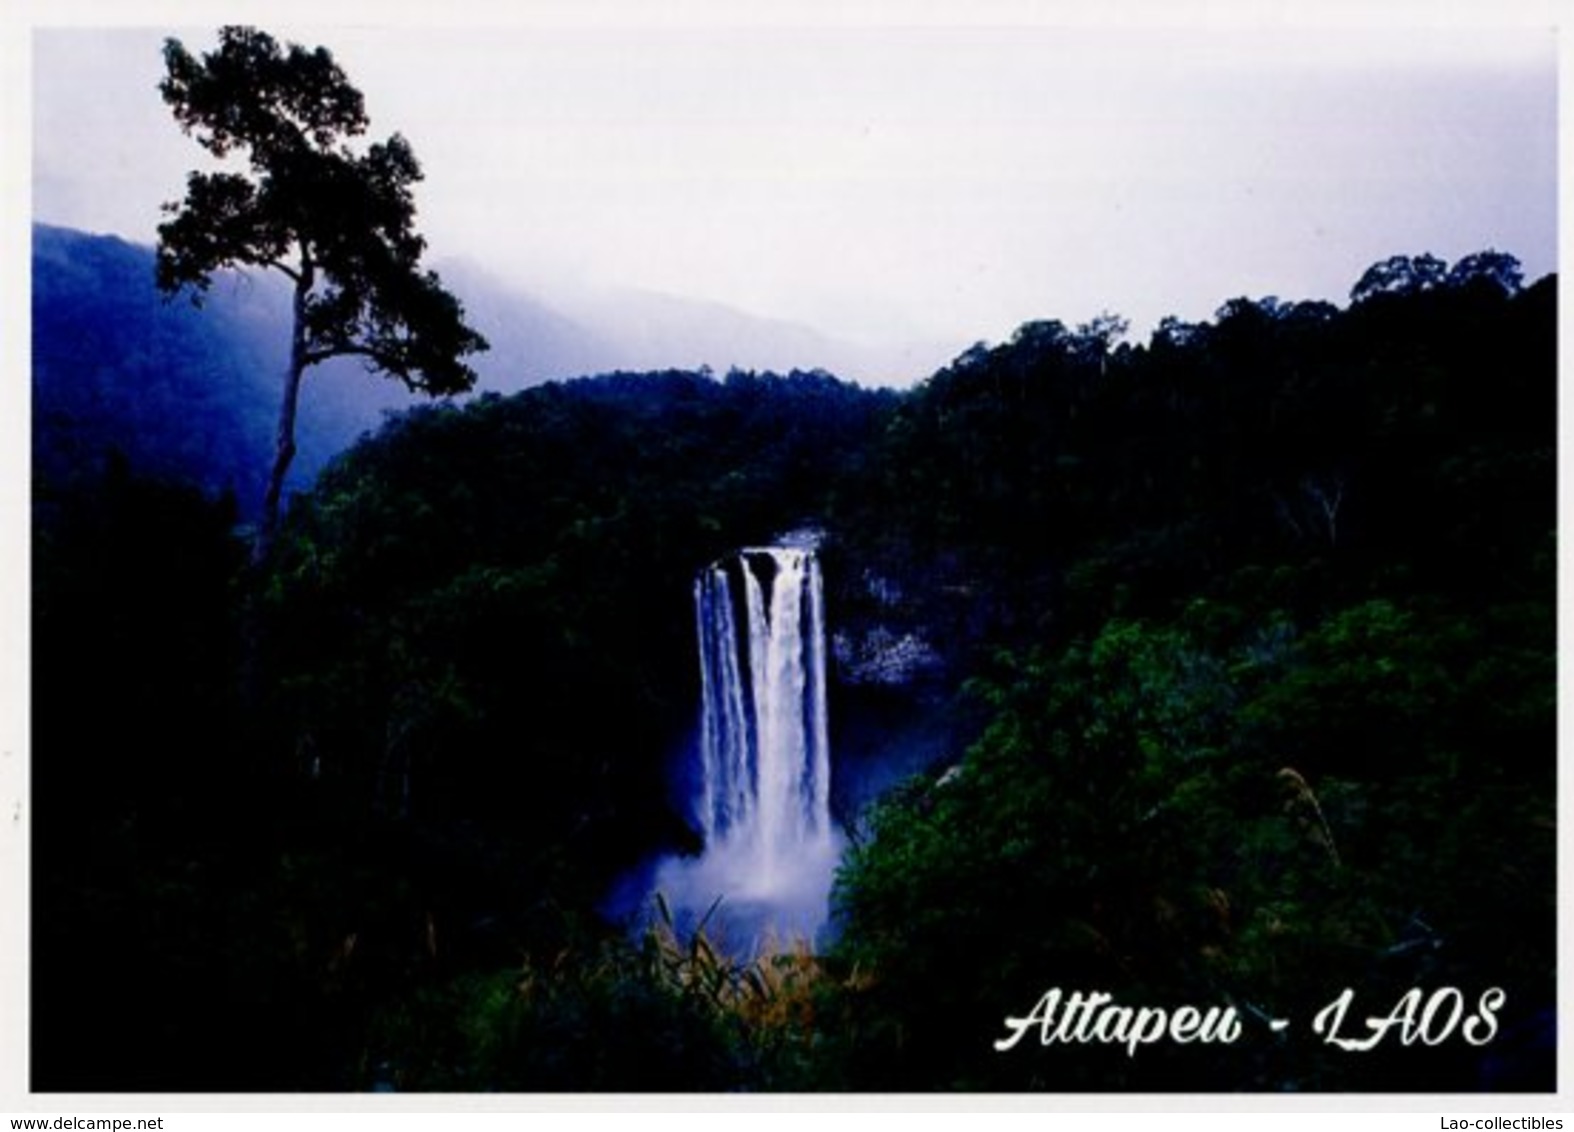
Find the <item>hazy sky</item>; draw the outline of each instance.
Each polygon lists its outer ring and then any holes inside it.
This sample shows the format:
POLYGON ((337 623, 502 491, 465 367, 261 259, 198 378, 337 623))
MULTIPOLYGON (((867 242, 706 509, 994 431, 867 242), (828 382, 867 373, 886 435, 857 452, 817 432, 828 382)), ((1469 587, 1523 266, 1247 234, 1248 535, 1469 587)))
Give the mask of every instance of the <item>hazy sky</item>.
MULTIPOLYGON (((1450 260, 1489 246, 1520 256, 1531 279, 1556 268, 1557 46, 1552 29, 1520 26, 1326 27, 951 26, 905 22, 788 23, 780 19, 739 24, 671 20, 659 26, 566 20, 496 28, 265 24, 279 38, 328 46, 366 96, 375 134, 405 133, 428 174, 417 199, 433 259, 466 255, 549 296, 565 282, 628 284, 715 300, 857 338, 1000 339, 1031 317, 1081 322, 1107 308, 1144 330, 1165 313, 1201 319, 1236 294, 1344 300, 1363 268, 1388 254, 1429 251, 1450 260)), ((161 201, 174 198, 203 153, 177 130, 156 92, 162 37, 173 33, 197 51, 213 45, 212 27, 34 32, 33 218, 152 242, 161 201)))

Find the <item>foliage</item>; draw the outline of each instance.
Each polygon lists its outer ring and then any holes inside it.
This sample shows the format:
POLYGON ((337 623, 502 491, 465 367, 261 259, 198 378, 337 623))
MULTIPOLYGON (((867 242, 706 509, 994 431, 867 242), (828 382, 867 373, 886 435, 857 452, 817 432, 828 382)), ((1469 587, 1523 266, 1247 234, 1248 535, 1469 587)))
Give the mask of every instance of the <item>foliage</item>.
POLYGON ((698 565, 824 512, 857 473, 858 453, 888 399, 814 374, 775 376, 668 373, 546 385, 518 395, 408 414, 333 468, 287 523, 268 601, 275 719, 320 759, 322 781, 353 803, 403 815, 458 816, 525 825, 538 846, 571 849, 589 884, 652 846, 686 836, 667 803, 668 761, 687 736, 699 691, 692 628, 692 576, 698 565))
POLYGON ((1108 616, 1170 614, 1198 594, 1220 595, 1247 568, 1298 587, 1277 600, 1312 605, 1390 585, 1486 601, 1506 590, 1537 584, 1526 571, 1551 551, 1555 441, 1551 351, 1555 279, 1522 291, 1466 284, 1384 294, 1341 313, 1325 304, 1233 300, 1208 324, 1161 326, 1147 345, 1109 347, 1052 323, 1028 327, 1012 343, 969 351, 905 398, 874 454, 873 474, 841 533, 911 593, 964 667, 1005 643, 1017 647, 1094 631, 1108 616))
MULTIPOLYGON (((1054 662, 1013 663, 977 690, 997 706, 992 724, 947 782, 918 782, 879 810, 871 839, 852 853, 839 880, 843 960, 872 973, 868 988, 847 996, 837 1020, 850 1028, 837 1052, 863 1087, 1186 1090, 1477 1087, 1502 1069, 1467 1047, 1388 1050, 1357 1058, 1320 1046, 1307 1027, 1318 1010, 1347 985, 1384 1010, 1411 986, 1509 990, 1507 1025, 1528 1032, 1552 1005, 1555 837, 1549 761, 1516 767, 1520 789, 1505 789, 1501 725, 1471 732, 1478 711, 1517 714, 1545 698, 1548 672, 1514 704, 1484 704, 1440 680, 1478 686, 1495 664, 1478 633, 1449 616, 1379 601, 1338 612, 1302 634, 1291 627, 1230 639, 1200 627, 1197 613, 1169 626, 1116 621, 1054 662), (1233 1048, 1154 1046, 1129 1059, 1122 1048, 991 1049, 1007 1013, 1023 1014, 1049 986, 1111 992, 1121 1003, 1233 1005, 1245 1018, 1246 1036, 1233 1048), (1293 1018, 1299 1029, 1284 1041, 1265 1029, 1266 1017, 1293 1018)), ((1521 1077, 1550 1083, 1550 1048, 1509 1052, 1521 1077)))
POLYGON ((746 961, 729 957, 700 924, 684 939, 658 894, 658 914, 638 941, 580 927, 567 945, 547 956, 528 955, 513 971, 468 976, 391 1006, 376 1022, 365 1066, 370 1082, 405 1091, 456 1090, 689 1092, 802 1087, 813 1033, 813 1001, 825 979, 816 960, 802 946, 783 951, 768 947, 746 961))
POLYGON ((821 374, 617 374, 401 414, 334 464, 289 512, 267 567, 246 572, 230 502, 136 474, 140 461, 89 469, 44 451, 35 485, 36 1086, 53 1088, 784 1089, 1541 1089, 1550 1081, 1555 964, 1555 278, 1521 287, 1515 264, 1491 252, 1422 271, 1427 285, 1375 287, 1350 307, 1236 298, 1196 325, 1166 320, 1145 345, 1123 342, 1119 322, 1028 324, 1008 344, 977 347, 907 394, 861 391, 821 374), (692 577, 718 554, 807 523, 825 528, 829 621, 852 630, 898 615, 944 651, 943 693, 967 689, 938 726, 966 756, 896 789, 870 816, 846 815, 855 844, 837 881, 838 940, 825 952, 730 958, 706 932, 628 937, 597 910, 613 876, 650 853, 694 843, 667 784, 694 722, 692 577), (1150 1005, 1230 1004, 1246 1029, 1236 1045, 991 1049, 1004 1024, 1056 984, 1150 1005), (1508 993, 1498 1040, 1346 1056, 1312 1039, 1309 1018, 1347 985, 1364 1013, 1386 1010, 1407 988, 1448 986, 1508 993), (94 1012, 154 1023, 79 1032, 94 1012))
MULTIPOLYGON (((33 455, 35 471, 57 488, 96 483, 112 451, 121 453, 129 467, 157 478, 231 490, 242 508, 262 498, 268 435, 278 399, 270 371, 282 371, 282 356, 271 357, 251 328, 263 304, 230 289, 202 316, 183 305, 165 310, 153 284, 153 254, 109 237, 85 237, 66 230, 34 226, 32 272, 32 351, 33 455)), ((313 468, 321 459, 302 460, 313 468)))
POLYGON ((198 59, 173 38, 164 44, 166 75, 159 89, 182 129, 217 159, 242 155, 251 173, 224 171, 190 173, 183 202, 166 206, 170 219, 160 225, 156 282, 169 295, 189 288, 198 302, 219 268, 248 265, 280 272, 293 282, 293 325, 274 465, 264 503, 263 540, 273 536, 282 484, 295 451, 294 420, 302 371, 331 357, 353 355, 421 392, 437 395, 467 391, 476 381, 463 356, 486 348, 486 341, 464 323, 462 307, 432 272, 419 266, 426 242, 414 230, 413 185, 422 175, 409 144, 397 134, 357 155, 348 144, 368 127, 363 99, 326 49, 284 45, 257 29, 231 26, 220 30, 218 48, 198 59))
POLYGON ((1485 252, 1450 269, 1432 256, 1378 265, 1352 308, 1234 299, 1205 325, 1165 324, 1140 348, 1084 341, 1058 324, 1032 324, 999 348, 974 348, 903 401, 878 450, 863 524, 848 536, 922 603, 957 672, 972 673, 985 727, 959 767, 914 783, 879 808, 837 882, 843 927, 836 961, 863 972, 859 991, 840 996, 829 1076, 844 1087, 1029 1089, 1546 1088, 1554 965, 1553 355, 1555 280, 1521 290, 1513 259, 1485 252), (1302 1026, 1344 985, 1378 1010, 1419 984, 1509 990, 1509 1034, 1493 1052, 1390 1049, 1362 1059, 1262 1032, 1263 1016, 1293 1017, 1302 1026), (1049 986, 1108 990, 1133 1003, 1233 1003, 1248 1022, 1240 1048, 1113 1049, 991 1050, 1007 1012, 1024 1014, 1049 986))

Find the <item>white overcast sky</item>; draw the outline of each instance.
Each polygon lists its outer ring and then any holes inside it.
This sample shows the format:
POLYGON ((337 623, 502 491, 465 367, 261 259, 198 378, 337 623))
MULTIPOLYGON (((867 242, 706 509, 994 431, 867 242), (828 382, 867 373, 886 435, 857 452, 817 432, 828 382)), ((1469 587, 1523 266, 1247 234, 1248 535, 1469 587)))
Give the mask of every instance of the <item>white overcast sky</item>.
MULTIPOLYGON (((549 297, 569 281, 631 285, 714 300, 856 338, 1001 339, 1027 318, 1081 321, 1109 309, 1145 330, 1165 314, 1201 319, 1236 294, 1343 300, 1365 265, 1390 254, 1429 251, 1450 260, 1487 246, 1519 255, 1532 279, 1556 268, 1557 35, 1512 4, 1469 7, 1424 22, 1232 18, 1174 22, 1042 17, 1071 9, 962 7, 863 4, 847 19, 824 7, 621 6, 621 19, 555 4, 539 18, 444 25, 312 5, 324 22, 250 18, 283 39, 328 46, 366 96, 375 134, 405 133, 427 172, 417 202, 433 260, 464 255, 549 297)), ((184 173, 204 156, 175 126, 156 93, 164 35, 206 50, 220 20, 108 30, 93 25, 92 8, 71 27, 33 31, 33 219, 152 241, 161 201, 180 196, 184 173)))

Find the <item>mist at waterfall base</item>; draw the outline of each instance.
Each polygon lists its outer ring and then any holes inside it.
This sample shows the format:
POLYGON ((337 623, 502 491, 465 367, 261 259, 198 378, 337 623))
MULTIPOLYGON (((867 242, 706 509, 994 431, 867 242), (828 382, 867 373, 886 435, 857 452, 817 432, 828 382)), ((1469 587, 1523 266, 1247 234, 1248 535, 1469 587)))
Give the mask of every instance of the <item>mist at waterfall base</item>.
POLYGON ((691 817, 704 839, 699 856, 664 856, 624 879, 607 903, 609 911, 643 926, 654 913, 657 893, 665 901, 677 930, 686 936, 702 924, 711 940, 732 954, 747 955, 766 947, 822 941, 829 918, 829 894, 844 840, 830 817, 830 756, 826 702, 826 639, 821 575, 812 543, 746 549, 701 570, 693 589, 702 692, 699 721, 686 784, 691 817))

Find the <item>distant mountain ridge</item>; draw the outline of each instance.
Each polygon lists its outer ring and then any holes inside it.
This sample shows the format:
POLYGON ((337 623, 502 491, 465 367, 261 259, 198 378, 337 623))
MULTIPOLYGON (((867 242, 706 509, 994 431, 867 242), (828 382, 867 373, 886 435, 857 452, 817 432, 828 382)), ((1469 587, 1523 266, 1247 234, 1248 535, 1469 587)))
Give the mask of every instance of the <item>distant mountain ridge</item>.
MULTIPOLYGON (((182 298, 167 300, 156 290, 153 249, 110 236, 33 224, 34 472, 50 482, 68 482, 116 449, 140 469, 234 492, 244 510, 258 498, 271 450, 289 333, 289 295, 285 280, 269 272, 228 272, 216 279, 200 310, 182 298)), ((608 290, 564 309, 505 283, 468 260, 440 265, 442 276, 493 348, 472 360, 480 379, 476 392, 510 393, 545 381, 606 372, 668 369, 824 369, 852 379, 894 378, 901 351, 872 351, 827 337, 799 324, 756 317, 719 304, 645 292, 608 290)), ((291 489, 303 487, 333 457, 384 418, 419 401, 394 380, 368 376, 357 361, 339 358, 309 371, 303 390, 291 489)), ((946 359, 937 351, 931 369, 946 359)), ((920 368, 907 381, 928 375, 920 368)))
POLYGON ((802 323, 747 312, 720 302, 631 287, 563 288, 548 292, 541 287, 505 282, 469 259, 454 259, 438 265, 446 285, 463 299, 475 325, 492 341, 491 359, 480 359, 477 372, 509 388, 519 375, 536 376, 543 367, 531 359, 544 335, 552 347, 545 377, 620 371, 647 372, 674 368, 723 372, 733 368, 777 372, 821 370, 858 383, 908 385, 932 374, 970 343, 867 344, 840 339, 802 323))

